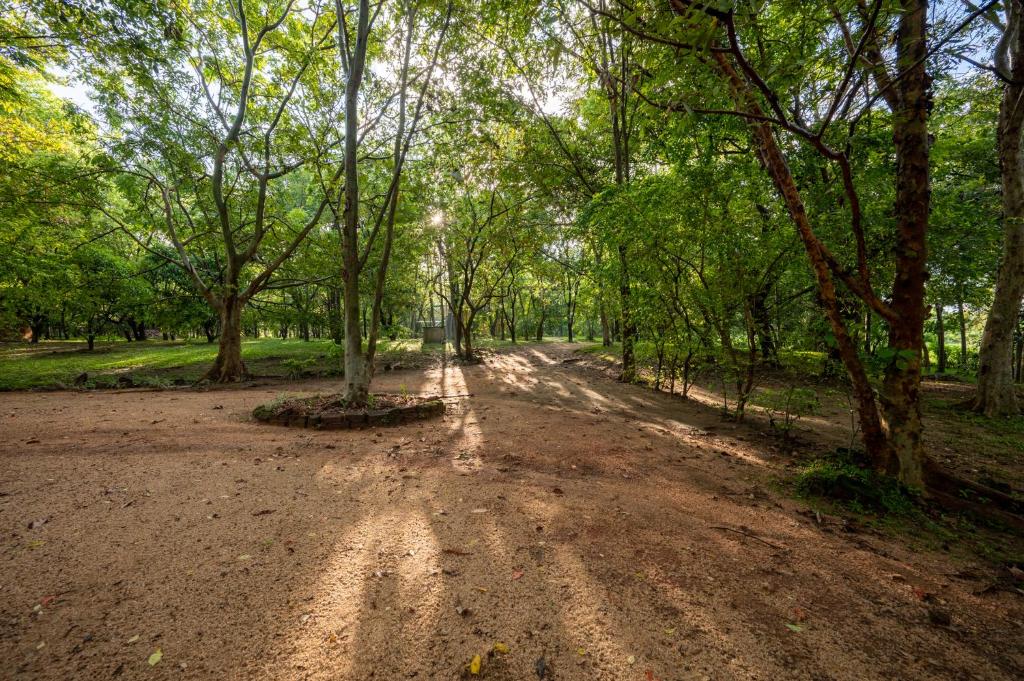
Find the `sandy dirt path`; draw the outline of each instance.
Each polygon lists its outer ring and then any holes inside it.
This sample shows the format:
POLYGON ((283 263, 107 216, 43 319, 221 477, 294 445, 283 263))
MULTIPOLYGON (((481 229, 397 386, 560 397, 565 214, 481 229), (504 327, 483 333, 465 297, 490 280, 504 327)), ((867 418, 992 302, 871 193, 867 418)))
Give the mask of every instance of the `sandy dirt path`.
POLYGON ((3 393, 0 402, 0 679, 459 679, 478 654, 484 679, 661 679, 1011 679, 1024 677, 1024 613, 1021 596, 1006 592, 974 593, 984 586, 983 569, 953 563, 943 554, 915 553, 876 534, 844 532, 800 513, 802 506, 773 492, 770 481, 782 462, 754 430, 727 424, 708 408, 619 383, 570 363, 568 345, 540 345, 492 355, 484 364, 384 374, 375 389, 475 395, 453 400, 444 420, 370 431, 324 432, 268 427, 250 421, 250 409, 279 395, 331 391, 338 383, 312 382, 198 392, 3 393), (146 660, 159 648, 163 658, 153 667, 146 660))

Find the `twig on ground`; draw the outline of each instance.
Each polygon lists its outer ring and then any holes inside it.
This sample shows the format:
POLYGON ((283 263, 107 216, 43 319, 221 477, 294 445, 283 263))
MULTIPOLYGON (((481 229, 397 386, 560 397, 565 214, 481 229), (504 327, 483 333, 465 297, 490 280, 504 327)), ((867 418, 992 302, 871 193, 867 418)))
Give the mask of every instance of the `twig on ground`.
POLYGON ((712 529, 716 529, 733 532, 745 536, 777 550, 784 551, 788 551, 788 548, 770 542, 754 534, 742 529, 718 525, 710 526, 712 529))

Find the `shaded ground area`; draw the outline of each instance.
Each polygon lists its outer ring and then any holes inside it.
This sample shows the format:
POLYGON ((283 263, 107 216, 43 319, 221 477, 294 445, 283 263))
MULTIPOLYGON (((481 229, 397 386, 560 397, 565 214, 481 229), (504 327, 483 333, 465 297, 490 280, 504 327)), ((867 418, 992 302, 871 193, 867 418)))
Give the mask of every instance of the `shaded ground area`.
MULTIPOLYGON (((948 468, 965 477, 1013 494, 1024 489, 1024 418, 986 418, 960 407, 974 394, 975 386, 965 380, 941 381, 925 379, 922 383, 922 403, 926 425, 925 442, 930 454, 948 468)), ((794 387, 813 391, 819 404, 814 413, 801 417, 794 431, 797 453, 817 454, 840 447, 861 447, 854 412, 854 403, 848 384, 843 378, 823 377, 821 361, 814 358, 800 360, 796 355, 821 355, 821 353, 792 353, 785 368, 759 368, 747 414, 749 425, 766 434, 770 432, 768 421, 760 405, 766 390, 778 392, 794 387)), ((722 388, 731 387, 718 372, 704 368, 696 373, 689 397, 713 410, 720 410, 723 404, 722 388)), ((622 371, 617 349, 590 345, 582 348, 580 364, 614 378, 622 371)), ((649 365, 640 369, 640 379, 653 386, 655 372, 649 365)), ((681 379, 675 389, 682 391, 681 379)), ((668 392, 667 379, 662 391, 668 392)), ((734 396, 729 394, 730 403, 734 402, 734 396)))
MULTIPOLYGON (((599 372, 562 362, 571 347, 552 344, 493 354, 484 364, 385 374, 377 388, 474 397, 452 399, 449 417, 388 430, 320 432, 256 426, 248 413, 286 390, 280 387, 181 392, 5 393, 0 398, 0 677, 35 679, 93 678, 242 679, 458 679, 476 654, 482 657, 481 679, 537 679, 539 660, 547 679, 1015 679, 1024 674, 1024 600, 1014 591, 990 589, 992 569, 937 553, 910 551, 900 543, 869 532, 844 532, 771 491, 770 482, 786 462, 755 427, 723 423, 713 409, 615 383, 599 372), (152 667, 146 659, 159 648, 163 658, 152 667), (488 655, 499 642, 509 651, 488 655)), ((328 392, 339 384, 308 382, 286 387, 295 393, 328 392)))

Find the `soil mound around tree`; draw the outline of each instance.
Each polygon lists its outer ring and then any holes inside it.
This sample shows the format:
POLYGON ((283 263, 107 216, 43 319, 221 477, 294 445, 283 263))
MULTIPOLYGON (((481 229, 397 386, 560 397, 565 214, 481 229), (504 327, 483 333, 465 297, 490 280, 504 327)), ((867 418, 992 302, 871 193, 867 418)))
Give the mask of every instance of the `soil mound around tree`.
POLYGON ((257 421, 273 425, 322 429, 343 429, 395 425, 441 416, 445 411, 444 402, 438 398, 388 394, 374 394, 368 405, 356 407, 350 406, 339 394, 298 398, 288 398, 261 405, 253 410, 253 416, 257 421))

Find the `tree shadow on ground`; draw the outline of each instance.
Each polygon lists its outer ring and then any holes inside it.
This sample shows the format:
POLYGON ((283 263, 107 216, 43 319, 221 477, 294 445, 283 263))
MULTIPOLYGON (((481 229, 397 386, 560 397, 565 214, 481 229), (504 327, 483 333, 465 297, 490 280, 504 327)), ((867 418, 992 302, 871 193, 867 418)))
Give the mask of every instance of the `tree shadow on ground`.
MULTIPOLYGON (((379 430, 318 432, 257 426, 246 418, 252 407, 275 396, 270 390, 148 395, 144 404, 130 395, 25 396, 22 403, 39 416, 35 424, 14 423, 0 437, 0 528, 9 538, 4 562, 13 578, 1 602, 0 673, 35 678, 108 678, 339 679, 460 679, 474 654, 485 660, 480 679, 532 679, 542 658, 548 679, 715 679, 1014 678, 1022 663, 1019 642, 1021 605, 1009 595, 974 596, 939 557, 913 554, 878 538, 829 534, 795 513, 794 505, 766 491, 775 458, 742 429, 715 434, 715 410, 651 394, 560 365, 559 345, 497 353, 482 364, 385 375, 377 384, 383 392, 404 383, 411 393, 466 394, 444 419, 379 430), (935 606, 952 614, 951 627, 936 627, 927 614, 935 606), (48 516, 42 531, 25 531, 22 519, 48 516), (158 647, 165 657, 151 669, 145 659, 158 647), (40 615, 32 607, 53 593, 40 615), (509 652, 488 655, 497 642, 509 652)), ((329 382, 296 386, 304 392, 335 389, 329 382)))

